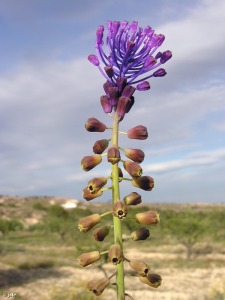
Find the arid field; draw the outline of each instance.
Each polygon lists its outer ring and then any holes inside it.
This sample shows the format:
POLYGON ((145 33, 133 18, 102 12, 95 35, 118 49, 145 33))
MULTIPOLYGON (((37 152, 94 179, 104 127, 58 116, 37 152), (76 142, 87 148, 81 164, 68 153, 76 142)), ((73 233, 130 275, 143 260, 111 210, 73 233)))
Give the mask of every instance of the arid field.
MULTIPOLYGON (((71 300, 116 299, 115 285, 110 285, 101 296, 96 297, 86 290, 86 281, 112 274, 116 268, 105 259, 83 268, 78 265, 76 258, 82 253, 98 249, 105 250, 110 244, 110 236, 108 241, 100 243, 94 242, 91 235, 77 232, 77 223, 82 213, 95 212, 99 206, 78 204, 69 215, 60 215, 61 210, 52 207, 60 207, 67 199, 41 198, 35 197, 31 198, 1 197, 0 202, 1 223, 0 256, 0 299, 22 299, 59 300, 66 299, 71 300), (19 222, 15 228, 6 229, 4 221, 13 219, 19 222), (64 227, 57 225, 59 220, 64 227)), ((124 247, 126 257, 145 261, 150 267, 152 271, 162 276, 162 284, 159 288, 155 289, 141 283, 125 261, 126 276, 125 283, 127 292, 136 300, 152 299, 157 300, 220 300, 225 299, 225 232, 224 221, 225 209, 224 205, 174 205, 162 204, 153 206, 160 211, 161 221, 159 226, 151 230, 151 235, 148 241, 141 241, 137 242, 129 241, 125 242, 124 247), (167 230, 168 224, 162 220, 168 218, 168 212, 175 212, 179 215, 187 209, 198 217, 202 226, 188 257, 188 248, 184 244, 185 240, 173 229, 167 230), (209 215, 215 222, 211 224, 209 215), (215 219, 214 215, 218 215, 218 220, 215 219)), ((128 236, 129 230, 124 224, 125 237, 128 236)), ((102 203, 100 208, 104 209, 102 203)))

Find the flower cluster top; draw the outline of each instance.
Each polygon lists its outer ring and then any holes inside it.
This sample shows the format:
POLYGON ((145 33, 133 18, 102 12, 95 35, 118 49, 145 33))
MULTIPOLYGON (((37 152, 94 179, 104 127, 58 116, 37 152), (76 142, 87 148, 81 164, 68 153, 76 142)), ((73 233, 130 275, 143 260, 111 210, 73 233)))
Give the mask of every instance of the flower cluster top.
POLYGON ((155 34, 153 29, 149 26, 144 28, 138 27, 138 22, 134 21, 130 24, 126 21, 121 22, 115 21, 108 21, 107 24, 108 32, 104 43, 103 39, 104 31, 104 26, 100 25, 96 32, 96 46, 97 55, 92 54, 88 56, 90 62, 99 68, 104 77, 114 85, 116 85, 118 78, 126 78, 127 84, 131 84, 142 83, 142 85, 138 85, 142 91, 147 83, 145 80, 151 77, 161 77, 167 74, 163 68, 158 68, 172 57, 171 51, 158 52, 157 50, 162 44, 165 38, 163 34, 155 34), (100 65, 100 60, 104 65, 104 71, 100 65), (142 77, 137 79, 140 75, 142 77))

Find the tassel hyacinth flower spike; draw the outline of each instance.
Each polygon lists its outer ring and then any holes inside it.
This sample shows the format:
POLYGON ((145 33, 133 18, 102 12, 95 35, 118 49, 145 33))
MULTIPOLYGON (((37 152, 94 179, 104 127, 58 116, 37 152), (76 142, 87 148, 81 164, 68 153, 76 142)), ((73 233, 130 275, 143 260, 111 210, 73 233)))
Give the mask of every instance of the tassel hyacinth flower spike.
MULTIPOLYGON (((116 275, 117 300, 123 300, 127 297, 133 299, 125 290, 124 279, 124 263, 128 263, 141 282, 155 288, 160 286, 162 279, 160 275, 151 272, 150 267, 143 261, 128 259, 124 254, 121 224, 129 213, 129 206, 138 205, 143 201, 137 192, 133 191, 122 199, 120 197, 120 186, 123 180, 129 180, 132 186, 150 192, 154 186, 154 180, 151 176, 142 175, 143 171, 140 165, 144 159, 145 155, 141 149, 123 149, 119 144, 119 134, 126 134, 129 139, 145 140, 148 136, 147 128, 142 125, 137 125, 125 132, 119 131, 120 123, 133 106, 135 101, 134 96, 135 91, 146 91, 150 89, 149 79, 153 77, 162 77, 166 75, 166 71, 162 67, 172 56, 171 51, 167 50, 163 52, 158 51, 165 38, 163 34, 156 34, 150 26, 143 28, 139 27, 137 21, 129 22, 107 21, 107 33, 104 38, 104 26, 99 26, 96 32, 96 41, 95 46, 97 54, 90 54, 87 59, 99 69, 106 81, 103 85, 105 94, 100 97, 100 103, 104 112, 114 119, 110 127, 93 117, 89 118, 85 125, 86 131, 105 133, 106 129, 112 132, 111 137, 97 140, 93 146, 93 155, 82 157, 81 166, 84 171, 90 171, 105 159, 111 164, 111 171, 109 177, 102 177, 91 179, 83 190, 83 197, 89 202, 103 194, 104 190, 111 189, 112 193, 112 211, 101 214, 95 213, 80 220, 78 227, 80 231, 85 232, 93 230, 93 236, 96 241, 103 242, 113 227, 114 241, 106 252, 94 251, 81 254, 78 259, 79 264, 84 267, 89 265, 99 260, 103 254, 108 253, 108 261, 115 266, 115 272, 111 276, 98 279, 94 278, 87 283, 87 288, 96 295, 101 295, 110 284, 112 277, 116 275), (104 216, 112 214, 112 226, 104 226, 104 216), (123 178, 122 167, 126 170, 131 178, 123 178), (110 187, 105 187, 110 180, 110 187)), ((156 211, 148 210, 148 211, 136 214, 137 230, 131 233, 130 241, 146 240, 150 235, 148 226, 156 226, 159 221, 159 215, 156 211)))

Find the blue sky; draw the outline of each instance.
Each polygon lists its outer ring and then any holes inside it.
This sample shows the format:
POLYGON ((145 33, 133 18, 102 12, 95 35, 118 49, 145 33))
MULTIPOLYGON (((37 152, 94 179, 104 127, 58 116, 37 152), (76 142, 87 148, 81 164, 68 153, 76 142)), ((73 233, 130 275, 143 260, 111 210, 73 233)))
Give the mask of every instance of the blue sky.
MULTIPOLYGON (((88 173, 81 170, 80 161, 83 156, 92 154, 92 146, 97 139, 110 137, 110 133, 89 133, 85 131, 84 124, 89 117, 95 117, 108 124, 111 120, 102 110, 98 100, 103 93, 104 79, 95 67, 88 62, 87 56, 95 51, 95 32, 99 24, 105 25, 107 20, 137 20, 142 28, 148 25, 154 28, 156 33, 163 33, 167 38, 161 47, 162 51, 169 49, 173 52, 173 57, 165 66, 168 76, 151 79, 151 90, 147 92, 135 92, 135 105, 121 124, 121 130, 125 131, 132 127, 141 124, 148 128, 149 138, 144 141, 128 140, 125 136, 121 136, 121 146, 133 148, 142 148, 146 155, 146 159, 142 164, 145 175, 151 175, 155 181, 155 188, 150 192, 143 192, 130 186, 127 182, 121 185, 121 197, 133 191, 141 193, 144 201, 155 202, 225 202, 225 196, 225 55, 225 0, 176 1, 172 0, 151 1, 147 0, 139 1, 134 0, 106 1, 38 0, 20 0, 19 4, 14 0, 0 1, 0 164, 1 168, 0 187, 0 194, 27 196, 32 195, 62 196, 81 199, 81 192, 91 178, 109 174, 109 166, 106 161, 88 173)), ((102 200, 110 200, 110 192, 105 192, 102 200)))

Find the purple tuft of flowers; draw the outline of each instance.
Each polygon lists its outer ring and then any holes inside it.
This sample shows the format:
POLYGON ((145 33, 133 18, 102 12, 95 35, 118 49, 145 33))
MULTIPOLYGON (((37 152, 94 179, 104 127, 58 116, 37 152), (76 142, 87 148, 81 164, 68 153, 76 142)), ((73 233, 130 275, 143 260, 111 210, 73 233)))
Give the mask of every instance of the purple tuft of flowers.
POLYGON ((97 56, 93 54, 89 55, 88 59, 93 65, 97 66, 105 78, 112 83, 113 86, 118 86, 118 78, 125 78, 128 85, 145 82, 143 85, 139 86, 138 90, 145 90, 149 89, 146 83, 146 79, 153 77, 161 77, 166 75, 166 71, 161 68, 155 70, 172 57, 171 51, 157 52, 157 49, 163 44, 165 37, 161 34, 156 34, 150 26, 144 28, 138 27, 138 22, 134 21, 130 24, 126 21, 121 22, 117 21, 108 21, 107 24, 108 32, 104 43, 103 39, 104 35, 104 26, 100 25, 96 32, 96 46, 97 56), (101 68, 100 61, 104 64, 104 68, 101 68))

